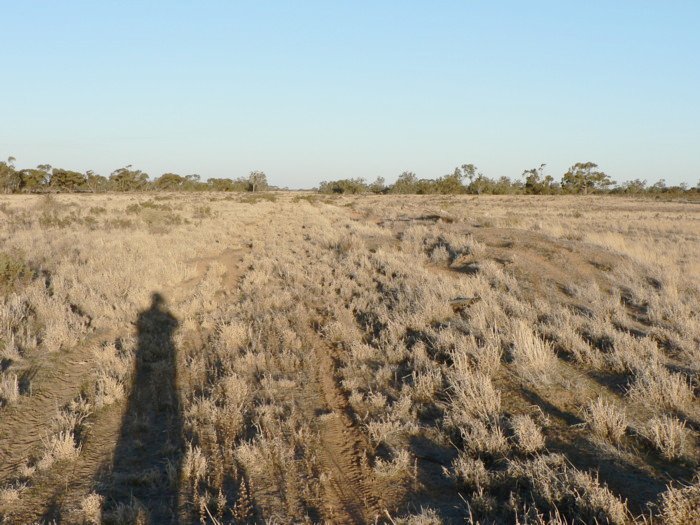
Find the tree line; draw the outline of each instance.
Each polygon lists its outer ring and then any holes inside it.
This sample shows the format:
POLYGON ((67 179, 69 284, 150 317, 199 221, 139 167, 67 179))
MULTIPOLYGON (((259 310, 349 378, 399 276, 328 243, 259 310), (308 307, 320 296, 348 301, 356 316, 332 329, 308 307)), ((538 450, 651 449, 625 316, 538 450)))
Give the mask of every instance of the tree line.
POLYGON ((264 191, 270 189, 265 173, 261 171, 252 171, 247 178, 230 179, 226 178, 212 178, 202 182, 199 175, 180 175, 172 173, 166 173, 152 180, 148 174, 129 165, 114 171, 107 177, 88 171, 84 173, 53 167, 48 164, 42 164, 32 169, 17 169, 14 164, 15 159, 11 157, 4 161, 0 161, 0 193, 80 192, 98 192, 117 191, 121 192, 138 191, 228 191, 251 192, 264 191))
POLYGON ((545 172, 546 163, 538 167, 524 170, 520 178, 515 180, 505 176, 496 179, 485 176, 472 164, 465 164, 454 169, 452 173, 435 179, 418 178, 415 173, 408 171, 403 172, 394 184, 386 184, 384 178, 379 177, 373 182, 368 182, 361 178, 356 178, 322 182, 318 189, 321 193, 340 194, 372 193, 379 194, 528 194, 541 195, 607 193, 636 194, 653 193, 700 193, 700 182, 693 188, 684 183, 676 186, 668 186, 663 179, 651 184, 639 179, 618 184, 614 181, 593 162, 579 162, 570 167, 558 182, 545 172))
MULTIPOLYGON (((551 175, 545 174, 545 163, 536 168, 524 170, 520 178, 513 180, 504 176, 496 179, 485 176, 472 164, 465 164, 454 169, 452 173, 435 179, 418 178, 416 174, 409 171, 403 172, 393 184, 387 184, 382 176, 370 183, 361 178, 355 178, 321 182, 317 191, 328 194, 534 194, 538 195, 608 193, 633 194, 668 194, 700 193, 700 182, 693 188, 684 183, 669 187, 664 180, 651 184, 639 179, 618 184, 614 181, 593 162, 581 162, 573 164, 558 182, 551 175)), ((252 171, 248 176, 235 179, 223 178, 211 178, 203 182, 199 175, 180 175, 173 173, 166 173, 154 179, 150 178, 148 174, 129 165, 114 171, 107 177, 88 171, 83 173, 42 164, 32 169, 17 169, 11 156, 5 161, 0 161, 0 193, 82 192, 177 191, 218 191, 253 192, 276 189, 269 185, 265 173, 261 171, 252 171)))

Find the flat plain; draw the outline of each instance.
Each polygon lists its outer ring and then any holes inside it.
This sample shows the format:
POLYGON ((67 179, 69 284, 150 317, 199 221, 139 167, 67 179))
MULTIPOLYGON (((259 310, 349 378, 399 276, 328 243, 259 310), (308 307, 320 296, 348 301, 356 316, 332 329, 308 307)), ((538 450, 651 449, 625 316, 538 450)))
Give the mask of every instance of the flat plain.
POLYGON ((301 192, 263 193, 170 193, 0 196, 0 523, 382 523, 423 525, 442 523, 700 523, 700 202, 607 196, 327 196, 301 192))

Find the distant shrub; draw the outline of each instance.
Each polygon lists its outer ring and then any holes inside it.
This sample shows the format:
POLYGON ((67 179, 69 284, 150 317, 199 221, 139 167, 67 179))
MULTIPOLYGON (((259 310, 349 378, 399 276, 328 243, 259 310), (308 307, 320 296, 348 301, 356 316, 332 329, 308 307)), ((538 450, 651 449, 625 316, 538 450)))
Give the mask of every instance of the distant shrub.
POLYGON ((155 210, 148 210, 142 214, 142 218, 152 233, 166 233, 170 231, 170 227, 180 225, 185 222, 181 216, 175 212, 155 210))
POLYGON ((104 223, 104 229, 128 229, 133 227, 134 225, 132 221, 128 219, 119 218, 115 218, 110 220, 106 220, 104 223))
POLYGON ((297 202, 305 201, 311 204, 313 204, 320 201, 320 197, 318 195, 312 194, 310 195, 297 195, 292 198, 292 202, 298 203, 297 202))
POLYGON ((255 193, 253 194, 245 194, 240 197, 240 203, 253 204, 260 202, 260 201, 275 202, 277 201, 277 195, 270 193, 255 193))
POLYGON ((169 205, 165 204, 159 204, 153 201, 154 200, 150 200, 142 203, 139 205, 143 208, 147 208, 157 210, 167 211, 171 211, 172 209, 169 205))
POLYGON ((210 206, 198 206, 194 208, 193 218, 200 219, 213 217, 214 214, 210 206))
POLYGON ((0 252, 0 291, 14 288, 18 284, 29 280, 33 274, 31 268, 22 260, 15 256, 0 252))
POLYGON ((92 215, 98 215, 103 214, 107 212, 107 208, 99 206, 94 206, 96 207, 90 207, 88 212, 92 215))
POLYGON ((89 229, 93 230, 97 228, 98 224, 98 220, 94 217, 90 215, 89 215, 85 217, 84 217, 82 221, 84 225, 86 225, 89 229))
POLYGON ((38 221, 40 226, 47 229, 50 228, 65 228, 76 222, 77 217, 74 215, 59 216, 56 212, 44 212, 39 216, 38 221))
POLYGON ((169 205, 165 204, 159 204, 151 200, 140 203, 134 203, 127 206, 125 210, 127 214, 139 214, 145 209, 157 210, 162 211, 171 211, 172 209, 169 205))
POLYGON ((342 179, 335 181, 325 181, 321 182, 318 189, 320 193, 335 194, 356 194, 369 193, 370 191, 369 187, 364 179, 360 178, 356 178, 352 179, 342 179))

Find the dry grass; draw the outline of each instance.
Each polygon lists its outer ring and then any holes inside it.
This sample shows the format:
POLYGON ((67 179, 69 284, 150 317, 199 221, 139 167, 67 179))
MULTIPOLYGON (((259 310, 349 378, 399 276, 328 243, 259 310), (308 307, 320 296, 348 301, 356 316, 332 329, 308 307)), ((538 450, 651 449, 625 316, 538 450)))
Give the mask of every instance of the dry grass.
POLYGON ((598 398, 594 401, 591 401, 586 408, 583 416, 586 422, 594 433, 601 438, 609 441, 615 444, 619 443, 625 434, 628 427, 627 418, 625 412, 612 403, 606 401, 602 398, 598 398))
POLYGON ((665 416, 651 418, 640 430, 641 434, 649 440, 652 444, 662 455, 666 459, 673 460, 682 456, 686 451, 686 447, 688 439, 688 431, 684 422, 673 417, 665 416))
POLYGON ((16 374, 10 374, 4 375, 0 379, 0 404, 5 405, 9 405, 14 403, 18 400, 20 395, 19 388, 18 379, 16 374))
POLYGON ((647 403, 656 407, 673 409, 682 411, 688 407, 695 398, 690 380, 678 374, 670 373, 661 366, 648 366, 638 373, 629 391, 629 396, 639 402, 647 403))
POLYGON ((550 345, 535 334, 529 326, 523 321, 518 321, 512 330, 513 336, 513 347, 512 352, 515 364, 522 370, 527 373, 536 373, 541 374, 546 372, 551 369, 555 362, 555 355, 550 345))
MULTIPOLYGON (((690 203, 592 197, 506 197, 384 196, 304 198, 283 193, 249 197, 205 193, 181 195, 81 195, 0 197, 0 516, 8 523, 38 522, 61 487, 56 513, 66 522, 136 523, 167 519, 157 494, 172 491, 180 523, 334 523, 387 521, 397 523, 629 523, 643 515, 671 524, 697 521, 697 485, 700 360, 700 212, 690 203), (114 499, 109 488, 123 482, 104 475, 102 460, 113 453, 143 365, 164 377, 176 370, 172 396, 154 410, 177 414, 177 439, 164 440, 161 461, 130 472, 125 486, 140 498, 114 499), (177 354, 170 365, 144 354, 138 315, 147 310, 157 291, 178 323, 171 342, 177 354)), ((149 435, 136 418, 133 432, 149 435)))
POLYGON ((544 437, 541 432, 538 426, 528 414, 519 414, 512 417, 510 422, 518 448, 525 453, 534 453, 539 451, 544 447, 545 443, 544 437))
POLYGON ((700 480, 691 485, 679 487, 670 487, 663 495, 661 517, 664 523, 671 525, 681 525, 695 523, 700 523, 700 480))

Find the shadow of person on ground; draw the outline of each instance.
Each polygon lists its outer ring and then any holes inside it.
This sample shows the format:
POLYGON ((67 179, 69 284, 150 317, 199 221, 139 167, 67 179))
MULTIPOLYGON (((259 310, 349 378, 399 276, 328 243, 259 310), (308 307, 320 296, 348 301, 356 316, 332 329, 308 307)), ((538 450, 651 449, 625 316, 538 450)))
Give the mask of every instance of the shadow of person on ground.
POLYGON ((102 477, 104 501, 103 523, 119 522, 121 518, 154 524, 178 524, 178 486, 183 445, 181 405, 177 388, 176 350, 173 338, 179 322, 166 308, 164 297, 154 292, 150 308, 139 313, 137 320, 138 342, 135 359, 135 368, 111 468, 102 477))

